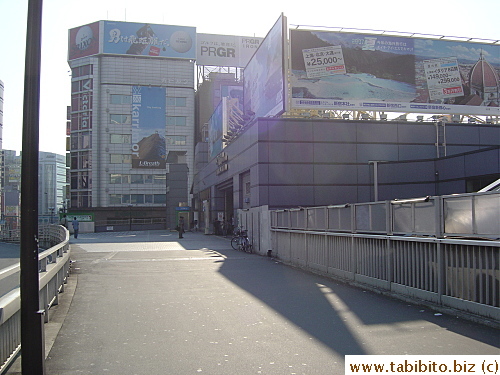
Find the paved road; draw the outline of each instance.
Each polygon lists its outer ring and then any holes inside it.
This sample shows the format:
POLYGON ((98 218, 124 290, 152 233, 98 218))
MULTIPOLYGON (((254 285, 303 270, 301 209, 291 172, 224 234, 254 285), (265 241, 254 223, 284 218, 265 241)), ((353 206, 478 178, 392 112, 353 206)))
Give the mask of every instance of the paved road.
POLYGON ((345 354, 409 354, 420 355, 443 354, 499 354, 500 332, 447 315, 437 315, 432 311, 348 286, 323 277, 285 266, 271 259, 232 250, 228 239, 188 232, 181 241, 169 232, 156 231, 143 233, 83 234, 71 244, 73 264, 72 282, 78 285, 61 329, 46 361, 47 375, 104 374, 130 375, 183 374, 343 374, 345 354))

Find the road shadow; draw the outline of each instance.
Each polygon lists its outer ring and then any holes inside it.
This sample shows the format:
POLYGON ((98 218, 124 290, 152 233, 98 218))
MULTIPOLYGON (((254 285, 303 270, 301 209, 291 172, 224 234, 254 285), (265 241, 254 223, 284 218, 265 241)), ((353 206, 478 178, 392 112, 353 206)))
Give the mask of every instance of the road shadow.
MULTIPOLYGON (((433 311, 428 308, 409 303, 343 283, 330 278, 285 265, 270 258, 244 254, 236 251, 227 251, 219 272, 229 280, 254 296, 310 335, 341 355, 375 354, 367 352, 366 347, 359 336, 358 328, 364 326, 372 326, 376 329, 382 325, 387 325, 403 334, 407 332, 409 340, 413 332, 406 326, 412 322, 421 322, 432 330, 448 331, 498 348, 500 343, 500 331, 492 328, 433 311), (243 255, 247 256, 245 260, 240 259, 243 255)), ((417 343, 414 354, 419 354, 417 343)), ((400 352, 399 354, 413 354, 400 352)))

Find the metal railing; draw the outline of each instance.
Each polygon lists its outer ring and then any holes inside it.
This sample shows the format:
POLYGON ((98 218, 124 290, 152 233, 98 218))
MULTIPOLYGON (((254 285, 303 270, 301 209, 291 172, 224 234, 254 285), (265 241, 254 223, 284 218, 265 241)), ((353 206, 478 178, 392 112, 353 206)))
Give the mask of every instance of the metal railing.
POLYGON ((500 323, 500 241, 500 193, 467 194, 438 197, 427 197, 418 199, 271 211, 272 254, 287 263, 391 291, 482 316, 500 323))
MULTIPOLYGON (((70 266, 69 233, 66 228, 58 225, 39 226, 39 239, 40 243, 53 245, 48 249, 39 253, 39 266, 40 310, 44 311, 44 321, 49 322, 49 309, 58 303, 59 294, 64 291, 64 285, 69 274, 70 266)), ((15 359, 21 348, 20 332, 21 328, 20 307, 20 290, 17 288, 0 297, 0 374, 3 374, 10 364, 15 359)), ((0 281, 20 271, 20 264, 18 263, 0 271, 0 281)))

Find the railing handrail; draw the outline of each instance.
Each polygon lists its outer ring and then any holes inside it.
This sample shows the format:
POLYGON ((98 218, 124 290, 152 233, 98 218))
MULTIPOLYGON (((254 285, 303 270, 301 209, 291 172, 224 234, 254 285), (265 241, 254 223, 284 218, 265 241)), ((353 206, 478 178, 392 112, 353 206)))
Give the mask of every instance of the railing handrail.
MULTIPOLYGON (((70 255, 69 246, 69 231, 63 226, 51 224, 40 228, 38 237, 42 240, 46 240, 59 241, 55 245, 46 250, 42 251, 38 256, 39 262, 39 286, 42 297, 40 301, 41 310, 48 310, 53 305, 57 304, 58 293, 62 292, 64 283, 69 272, 70 255), (56 287, 48 289, 48 283, 56 277, 56 287)), ((0 340, 3 346, 0 351, 5 357, 0 358, 0 374, 3 374, 20 351, 20 288, 18 287, 0 297, 0 334, 4 335, 8 330, 9 340, 0 340), (1 329, 5 326, 7 326, 6 330, 1 329)), ((0 270, 0 281, 13 274, 20 271, 20 262, 0 270)), ((48 322, 48 312, 45 315, 45 322, 48 322)))
POLYGON ((318 230, 351 233, 396 234, 430 236, 441 238, 453 236, 496 240, 500 238, 500 226, 497 230, 490 224, 493 220, 498 221, 499 214, 493 211, 496 206, 500 207, 500 192, 471 193, 441 196, 430 196, 418 198, 347 204, 283 209, 271 211, 271 228, 288 228, 308 230, 318 230), (483 208, 493 202, 494 206, 489 211, 483 208), (465 212, 467 221, 463 221, 465 212))

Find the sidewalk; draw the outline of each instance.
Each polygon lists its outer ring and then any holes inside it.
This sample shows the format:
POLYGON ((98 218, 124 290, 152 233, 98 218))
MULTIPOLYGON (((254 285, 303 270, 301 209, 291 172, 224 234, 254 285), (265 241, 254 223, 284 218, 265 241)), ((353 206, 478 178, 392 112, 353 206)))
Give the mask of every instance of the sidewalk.
POLYGON ((323 277, 285 266, 269 258, 231 250, 229 239, 188 232, 180 241, 174 232, 152 231, 143 233, 136 232, 83 234, 71 243, 72 257, 75 261, 67 290, 61 297, 70 300, 60 304, 50 315, 54 329, 46 325, 46 340, 53 344, 46 361, 47 374, 67 375, 73 374, 232 374, 344 374, 344 356, 348 354, 409 354, 424 355, 439 354, 499 354, 499 332, 446 315, 436 315, 432 311, 348 286, 323 277))

